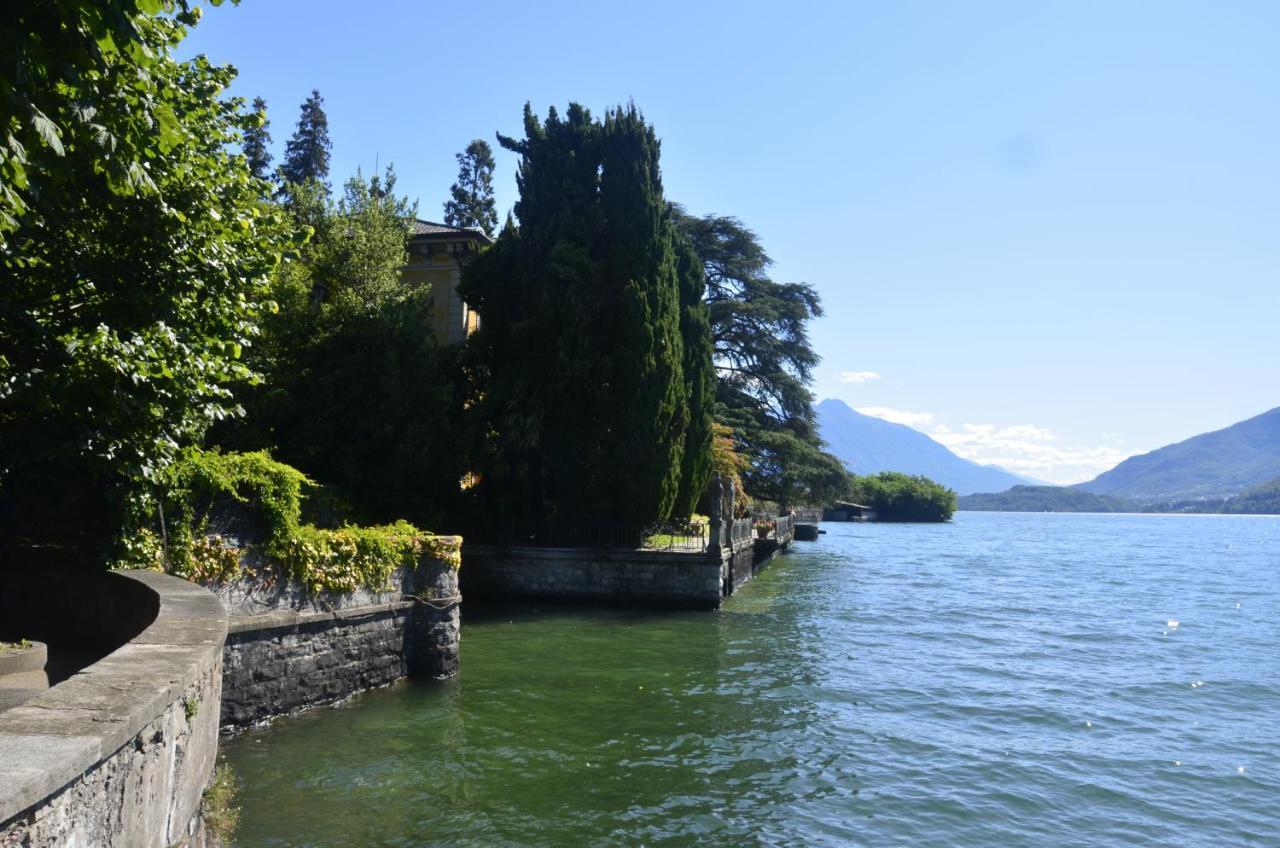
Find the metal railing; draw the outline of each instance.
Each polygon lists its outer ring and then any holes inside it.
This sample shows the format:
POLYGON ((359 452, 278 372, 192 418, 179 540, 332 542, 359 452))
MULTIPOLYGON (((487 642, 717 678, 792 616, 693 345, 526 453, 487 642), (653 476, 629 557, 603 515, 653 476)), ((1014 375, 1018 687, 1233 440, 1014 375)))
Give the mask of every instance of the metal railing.
POLYGON ((786 536, 793 535, 796 521, 796 516, 793 515, 779 516, 775 521, 774 532, 775 537, 780 539, 786 536))
POLYGON ((696 552, 706 551, 708 543, 708 528, 704 523, 682 522, 659 522, 643 528, 621 522, 528 521, 524 522, 485 522, 468 528, 464 535, 469 542, 500 547, 548 547, 696 552))
POLYGON ((732 546, 736 548, 739 543, 752 539, 754 522, 749 518, 739 518, 733 520, 729 527, 729 539, 732 546))
POLYGON ((807 508, 805 509, 798 509, 794 511, 794 519, 796 524, 819 524, 821 520, 822 514, 820 510, 807 508))
POLYGON ((640 548, 646 550, 684 552, 700 552, 708 550, 709 530, 707 523, 670 521, 655 524, 643 530, 640 548))

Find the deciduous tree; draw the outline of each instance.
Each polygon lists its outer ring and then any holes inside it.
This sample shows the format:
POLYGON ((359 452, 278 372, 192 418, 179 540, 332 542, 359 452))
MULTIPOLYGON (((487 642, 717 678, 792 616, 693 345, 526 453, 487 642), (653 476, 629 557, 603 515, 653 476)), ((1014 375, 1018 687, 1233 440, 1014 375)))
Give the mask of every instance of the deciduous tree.
POLYGON ((155 14, 168 16, 174 27, 192 27, 200 18, 200 9, 180 0, 59 0, 8 4, 0 18, 0 127, 5 135, 0 145, 0 245, 8 232, 16 228, 35 191, 51 182, 74 177, 86 158, 111 191, 122 194, 156 191, 155 181, 143 164, 153 148, 167 149, 176 135, 178 117, 169 98, 149 96, 153 82, 145 75, 152 66, 162 70, 170 60, 167 51, 156 52, 155 14), (66 153, 74 146, 81 155, 77 162, 68 158, 66 153))
POLYGON ((51 68, 78 68, 71 83, 40 92, 40 111, 57 125, 43 153, 27 159, 22 208, 15 206, 0 268, 0 504, 8 534, 84 543, 97 556, 107 551, 106 540, 120 529, 123 509, 149 486, 182 446, 196 442, 210 423, 235 413, 232 387, 255 377, 242 358, 268 305, 266 283, 287 242, 280 219, 261 203, 264 187, 231 150, 250 120, 237 100, 223 99, 234 70, 212 66, 202 57, 180 64, 171 55, 196 14, 170 4, 107 4, 92 13, 84 3, 39 4, 40 26, 79 35, 48 43, 41 60, 51 68), (125 5, 160 9, 153 15, 107 8, 125 5), (105 156, 103 132, 116 139, 115 153, 105 156), (145 139, 134 119, 154 120, 145 139), (87 66, 77 49, 97 50, 87 66))

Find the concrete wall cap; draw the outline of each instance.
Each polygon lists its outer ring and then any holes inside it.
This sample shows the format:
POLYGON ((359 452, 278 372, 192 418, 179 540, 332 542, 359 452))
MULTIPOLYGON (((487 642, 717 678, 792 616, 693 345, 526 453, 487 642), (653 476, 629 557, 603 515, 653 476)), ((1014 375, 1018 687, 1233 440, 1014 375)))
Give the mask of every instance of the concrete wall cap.
POLYGON ((228 629, 227 614, 216 597, 201 587, 173 576, 147 571, 126 571, 106 576, 142 584, 157 595, 158 611, 152 622, 128 643, 34 699, 0 715, 0 826, 66 787, 94 765, 113 754, 159 716, 219 660, 228 629))

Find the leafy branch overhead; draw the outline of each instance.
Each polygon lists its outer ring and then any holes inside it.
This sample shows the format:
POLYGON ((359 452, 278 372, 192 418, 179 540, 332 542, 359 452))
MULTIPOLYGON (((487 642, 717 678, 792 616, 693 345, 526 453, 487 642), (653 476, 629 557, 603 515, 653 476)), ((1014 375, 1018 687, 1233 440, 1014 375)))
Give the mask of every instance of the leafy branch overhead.
POLYGON ((7 4, 0 21, 0 194, 0 247, 16 228, 43 183, 72 178, 77 168, 88 166, 112 192, 127 195, 157 191, 156 176, 141 164, 156 154, 164 154, 183 141, 185 128, 173 101, 162 88, 171 83, 169 50, 200 17, 200 8, 182 0, 61 0, 7 4))
MULTIPOLYGON (((281 214, 261 203, 266 188, 229 149, 254 120, 237 100, 223 97, 235 73, 202 58, 178 63, 171 54, 199 10, 172 3, 63 3, 20 4, 0 27, 20 49, 17 64, 0 65, 0 102, 35 107, 56 126, 46 143, 26 148, 23 178, 17 181, 13 143, 5 157, 3 232, 0 307, 0 505, 7 526, 38 530, 19 518, 28 513, 81 515, 77 527, 92 535, 119 526, 119 512, 185 445, 197 441, 209 424, 236 413, 232 387, 256 379, 242 355, 256 340, 259 320, 271 307, 265 286, 279 259, 293 244, 281 214)), ((21 120, 10 112, 10 142, 21 142, 21 120)))

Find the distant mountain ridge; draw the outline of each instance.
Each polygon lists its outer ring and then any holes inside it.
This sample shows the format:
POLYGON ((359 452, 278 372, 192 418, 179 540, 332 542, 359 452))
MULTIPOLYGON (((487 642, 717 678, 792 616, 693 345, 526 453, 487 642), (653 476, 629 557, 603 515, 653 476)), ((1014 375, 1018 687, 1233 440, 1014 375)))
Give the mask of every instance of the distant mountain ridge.
POLYGON ((1134 501, 1123 498, 1086 492, 1072 487, 1050 486, 1024 486, 1020 485, 999 493, 976 493, 961 497, 958 502, 958 509, 964 511, 1060 512, 1115 513, 1134 512, 1137 508, 1134 501))
POLYGON ((1280 477, 1246 490, 1240 494, 1226 499, 1197 499, 1155 502, 1143 502, 1128 498, 1091 493, 1072 487, 1042 486, 1016 486, 1002 493, 980 493, 959 497, 958 509, 962 511, 1121 513, 1143 512, 1149 513, 1253 514, 1280 515, 1280 477))
POLYGON ((820 434, 831 452, 855 474, 868 475, 886 471, 895 471, 927 477, 956 491, 959 495, 1008 489, 1012 486, 1035 482, 994 466, 985 466, 960 457, 926 435, 909 427, 862 414, 837 399, 826 399, 815 407, 820 434))
POLYGON ((1280 476, 1280 406, 1247 420, 1130 458, 1092 480, 1073 487, 1086 492, 1123 497, 1144 502, 1229 498, 1280 476))

